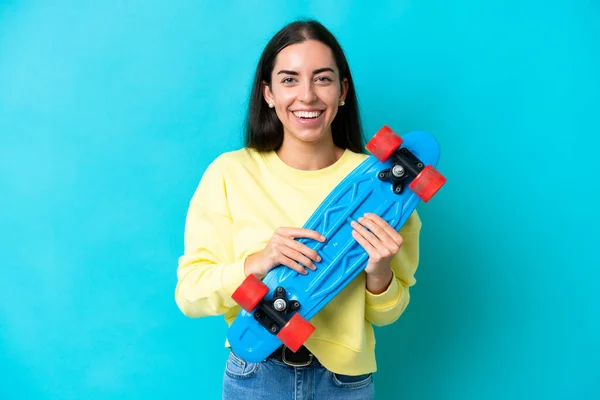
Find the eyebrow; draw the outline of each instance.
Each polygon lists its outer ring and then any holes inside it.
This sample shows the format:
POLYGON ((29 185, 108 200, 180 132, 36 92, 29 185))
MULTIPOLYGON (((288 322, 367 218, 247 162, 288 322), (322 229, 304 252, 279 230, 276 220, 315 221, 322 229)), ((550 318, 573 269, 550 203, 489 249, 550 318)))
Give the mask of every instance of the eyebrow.
MULTIPOLYGON (((333 69, 329 67, 324 67, 326 68, 320 68, 313 71, 313 74, 318 74, 324 72, 332 72, 333 74, 334 70, 333 69)), ((299 75, 298 72, 290 70, 280 70, 277 74, 299 75)))

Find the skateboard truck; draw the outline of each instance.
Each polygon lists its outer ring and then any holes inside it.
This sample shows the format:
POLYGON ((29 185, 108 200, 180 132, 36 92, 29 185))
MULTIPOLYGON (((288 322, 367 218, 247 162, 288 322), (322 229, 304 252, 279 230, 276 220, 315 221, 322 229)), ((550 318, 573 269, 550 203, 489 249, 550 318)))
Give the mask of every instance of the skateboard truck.
POLYGON ((405 186, 404 181, 410 177, 414 178, 418 176, 425 167, 423 163, 411 152, 406 148, 402 148, 393 154, 394 161, 391 168, 385 169, 378 173, 378 178, 383 181, 388 181, 393 183, 393 192, 400 195, 403 191, 405 186))
POLYGON ((378 178, 383 181, 387 181, 392 182, 392 188, 395 194, 401 194, 406 186, 404 181, 409 177, 413 179, 408 186, 422 201, 428 202, 433 196, 446 182, 446 178, 442 175, 431 165, 425 166, 423 162, 416 157, 407 147, 400 148, 404 140, 399 136, 388 126, 384 126, 375 135, 366 146, 367 150, 381 162, 385 162, 391 157, 393 161, 391 168, 384 169, 378 173, 378 178))
POLYGON ((297 312, 302 305, 296 300, 288 300, 285 288, 281 287, 276 287, 272 300, 266 300, 265 297, 269 292, 269 288, 259 279, 251 273, 231 296, 243 309, 252 314, 255 319, 269 332, 277 336, 279 340, 295 353, 304 343, 316 328, 297 312))
POLYGON ((287 298, 285 289, 282 287, 277 287, 273 299, 269 301, 264 299, 259 303, 259 308, 254 313, 254 318, 264 327, 273 334, 277 334, 284 325, 287 324, 289 318, 284 317, 299 310, 301 305, 297 300, 289 301, 287 298))

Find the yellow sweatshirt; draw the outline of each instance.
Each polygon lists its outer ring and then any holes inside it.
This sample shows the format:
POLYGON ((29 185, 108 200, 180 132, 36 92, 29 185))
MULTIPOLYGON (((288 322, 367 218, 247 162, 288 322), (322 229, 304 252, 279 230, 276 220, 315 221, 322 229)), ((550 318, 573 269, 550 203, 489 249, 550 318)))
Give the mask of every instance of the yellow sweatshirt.
MULTIPOLYGON (((339 182, 368 156, 347 150, 337 162, 326 168, 315 171, 297 170, 284 163, 275 152, 261 153, 246 148, 221 154, 206 170, 190 202, 185 227, 184 253, 179 260, 175 298, 177 305, 185 315, 194 318, 208 316, 223 315, 229 326, 241 308, 230 297, 245 278, 244 263, 246 257, 264 248, 277 227, 302 227, 314 211, 339 182)), ((366 274, 362 272, 310 321, 316 329, 305 345, 327 369, 335 373, 357 375, 376 371, 374 325, 383 326, 396 321, 409 303, 409 287, 417 283, 414 276, 419 260, 419 234, 422 223, 415 211, 400 231, 404 243, 392 263, 394 278, 386 292, 375 295, 366 290, 366 274)))

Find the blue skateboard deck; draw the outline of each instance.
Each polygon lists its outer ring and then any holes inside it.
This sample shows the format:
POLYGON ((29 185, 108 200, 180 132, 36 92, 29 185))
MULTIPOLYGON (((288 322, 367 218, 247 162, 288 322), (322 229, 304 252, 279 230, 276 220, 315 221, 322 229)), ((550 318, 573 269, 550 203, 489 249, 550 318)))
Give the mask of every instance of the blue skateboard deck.
POLYGON ((436 140, 426 132, 416 131, 405 134, 401 138, 385 125, 366 146, 372 154, 351 172, 328 196, 303 226, 321 233, 326 237, 325 243, 303 238, 296 239, 317 251, 321 258, 321 262, 315 262, 316 270, 307 269, 308 275, 301 274, 285 266, 278 266, 269 271, 261 281, 251 274, 232 296, 243 307, 229 328, 227 338, 234 352, 247 362, 259 362, 264 360, 283 343, 294 351, 301 346, 314 330, 309 321, 335 296, 367 266, 368 254, 352 236, 351 220, 356 220, 367 212, 377 214, 399 231, 416 208, 420 201, 427 201, 445 183, 445 179, 435 170, 441 151, 436 140))

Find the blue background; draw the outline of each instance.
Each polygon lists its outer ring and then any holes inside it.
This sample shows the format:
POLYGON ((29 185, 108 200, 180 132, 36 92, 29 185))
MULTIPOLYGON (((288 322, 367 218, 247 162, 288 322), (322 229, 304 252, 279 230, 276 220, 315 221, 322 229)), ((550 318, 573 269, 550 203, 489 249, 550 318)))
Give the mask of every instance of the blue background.
POLYGON ((187 204, 207 164, 222 152, 240 147, 244 112, 254 68, 263 47, 276 30, 297 17, 317 17, 335 33, 346 51, 355 77, 367 138, 385 123, 402 133, 417 129, 433 132, 443 147, 440 169, 450 181, 432 202, 419 208, 423 219, 422 258, 410 306, 397 324, 377 330, 380 373, 376 377, 380 399, 600 399, 599 337, 598 166, 590 160, 597 156, 600 98, 600 5, 594 1, 381 1, 368 6, 363 3, 253 1, 80 1, 0 1, 0 399, 74 399, 219 398, 224 363, 226 326, 222 318, 188 319, 177 310, 173 296, 187 204))

